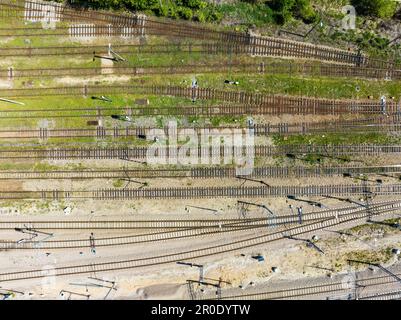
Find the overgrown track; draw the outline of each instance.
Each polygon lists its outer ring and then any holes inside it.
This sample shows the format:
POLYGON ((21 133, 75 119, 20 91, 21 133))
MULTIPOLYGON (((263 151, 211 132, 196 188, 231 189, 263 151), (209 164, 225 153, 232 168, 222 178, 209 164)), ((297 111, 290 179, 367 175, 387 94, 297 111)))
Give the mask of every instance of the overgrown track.
MULTIPOLYGON (((113 28, 89 28, 85 36, 99 36, 103 35, 110 36, 110 29, 117 30, 116 33, 122 35, 128 28, 141 30, 133 32, 139 34, 160 35, 216 41, 222 43, 229 43, 249 46, 249 52, 253 54, 266 54, 276 56, 288 56, 337 62, 351 64, 361 65, 369 63, 368 59, 356 53, 331 47, 321 46, 306 43, 274 38, 252 36, 248 34, 234 32, 218 31, 208 28, 202 27, 198 24, 181 23, 169 20, 159 20, 148 17, 145 19, 136 15, 119 15, 107 12, 98 12, 78 10, 57 5, 54 10, 58 20, 73 22, 87 22, 99 24, 110 24, 113 28)), ((23 18, 30 20, 39 21, 43 20, 44 14, 48 9, 38 4, 27 1, 14 4, 9 1, 3 0, 0 4, 0 9, 5 15, 23 18)))
POLYGON ((317 185, 295 186, 252 186, 246 187, 242 186, 224 187, 186 187, 154 188, 130 189, 100 189, 80 191, 76 190, 54 190, 20 191, 18 190, 0 191, 0 200, 51 200, 71 199, 114 200, 157 199, 194 199, 217 198, 246 198, 285 197, 289 195, 298 196, 308 196, 306 197, 335 195, 339 196, 362 195, 394 195, 401 194, 401 184, 370 185, 346 184, 339 185, 317 185))
MULTIPOLYGON (((224 253, 232 252, 249 248, 283 239, 283 232, 279 231, 262 236, 257 236, 225 244, 220 243, 215 246, 211 246, 183 252, 155 256, 151 256, 129 260, 125 260, 69 266, 55 268, 55 276, 61 276, 99 272, 103 272, 154 266, 194 259, 208 257, 224 253)), ((320 230, 330 227, 336 227, 348 223, 360 221, 372 215, 370 212, 365 214, 358 212, 349 215, 345 218, 333 219, 329 219, 314 223, 303 225, 286 230, 286 236, 295 236, 320 230)), ((27 270, 16 272, 8 272, 0 274, 0 282, 41 278, 45 276, 42 270, 27 270)), ((392 204, 386 209, 391 209, 399 205, 392 204)))
MULTIPOLYGON (((116 75, 129 75, 133 76, 150 75, 206 73, 226 72, 235 73, 287 74, 295 74, 309 76, 352 77, 373 79, 397 80, 401 79, 401 70, 398 70, 334 65, 299 63, 292 62, 284 64, 285 63, 240 63, 232 62, 223 64, 201 64, 174 66, 119 66, 98 68, 90 67, 53 68, 39 69, 26 69, 0 70, 0 78, 35 78, 73 76, 96 76, 108 73, 116 75)), ((229 47, 218 48, 217 45, 210 45, 200 49, 192 48, 186 52, 201 52, 211 54, 225 53, 230 54, 231 52, 229 47)), ((13 50, 16 52, 22 51, 29 57, 38 56, 35 49, 27 49, 20 48, 21 50, 13 50)), ((11 48, 0 49, 0 57, 6 56, 10 56, 14 57, 19 55, 6 54, 12 52, 11 48)), ((153 53, 159 52, 145 47, 137 51, 139 53, 153 53)), ((81 51, 74 47, 76 54, 81 51)), ((126 51, 118 52, 124 55, 126 51)), ((178 49, 170 52, 177 53, 178 49)), ((169 52, 165 48, 162 52, 169 52)), ((243 52, 234 52, 234 54, 239 54, 243 52)), ((178 51, 182 53, 182 48, 178 51)), ((93 50, 92 53, 86 53, 93 55, 93 50)))
MULTIPOLYGON (((260 106, 228 104, 222 105, 200 106, 198 105, 174 107, 154 107, 150 106, 142 107, 84 107, 29 109, 20 108, 16 109, 0 109, 0 120, 25 119, 43 119, 86 118, 111 117, 113 115, 142 116, 155 116, 159 115, 174 116, 200 116, 204 117, 219 116, 235 116, 254 115, 279 114, 279 110, 274 110, 267 106, 260 106)), ((384 118, 377 114, 373 118, 365 120, 341 120, 325 121, 317 123, 293 123, 267 124, 256 124, 254 128, 257 135, 280 134, 326 132, 333 132, 341 130, 356 131, 399 131, 399 126, 400 120, 397 114, 384 118)), ((128 132, 136 132, 130 126, 128 123, 128 132)), ((302 108, 297 110, 302 113, 302 108)))
MULTIPOLYGON (((325 158, 329 158, 357 156, 378 156, 386 154, 396 154, 401 153, 401 145, 358 145, 294 145, 272 146, 261 145, 251 146, 234 146, 200 147, 202 146, 194 147, 192 156, 196 156, 200 159, 208 160, 206 164, 210 163, 210 157, 218 157, 221 159, 232 157, 237 154, 253 155, 257 157, 267 157, 312 154, 325 158)), ((143 147, 124 147, 102 148, 97 147, 93 148, 58 148, 46 149, 42 148, 30 149, 10 149, 4 148, 0 149, 0 159, 29 159, 33 160, 40 159, 65 160, 74 159, 114 159, 131 160, 152 161, 155 159, 179 159, 176 150, 170 150, 170 148, 159 146, 153 148, 147 146, 143 147)), ((339 158, 339 160, 348 160, 348 158, 339 158)))
MULTIPOLYGON (((5 97, 16 98, 46 96, 61 96, 65 95, 74 96, 84 95, 115 94, 121 93, 130 94, 146 94, 166 96, 172 96, 204 100, 216 100, 244 104, 249 105, 245 113, 258 114, 281 114, 285 113, 292 114, 339 114, 350 113, 373 114, 379 115, 384 113, 393 114, 399 112, 399 107, 395 101, 388 101, 384 107, 380 101, 362 100, 340 100, 319 98, 261 94, 238 91, 230 91, 207 88, 197 88, 165 86, 125 85, 93 86, 79 86, 38 88, 4 89, 0 89, 0 96, 5 97)), ((232 111, 236 114, 244 109, 243 107, 237 107, 241 110, 235 111, 235 107, 229 107, 227 111, 232 111)))
MULTIPOLYGON (((57 180, 66 179, 120 179, 127 180, 131 178, 191 178, 195 179, 218 178, 233 178, 237 177, 237 172, 236 168, 200 167, 199 168, 165 169, 100 169, 91 170, 89 169, 71 170, 21 171, 0 171, 0 180, 17 180, 40 179, 53 179, 57 180)), ((256 167, 248 177, 251 178, 267 178, 271 179, 276 178, 303 177, 340 176, 347 174, 355 175, 368 174, 388 175, 401 173, 401 166, 357 167, 351 167, 347 166, 339 167, 327 167, 323 166, 317 167, 256 167)))
MULTIPOLYGON (((366 133, 369 132, 397 132, 401 131, 401 118, 397 115, 393 117, 378 117, 370 119, 352 120, 340 120, 306 123, 255 124, 250 127, 224 126, 215 127, 211 126, 198 127, 200 126, 182 127, 178 128, 178 136, 187 136, 193 134, 202 134, 221 135, 222 130, 232 130, 242 134, 250 129, 252 129, 255 136, 268 136, 274 134, 282 134, 286 135, 295 134, 318 133, 341 132, 366 133)), ((115 139, 120 138, 135 138, 146 139, 154 133, 162 131, 157 127, 143 127, 127 126, 123 128, 118 126, 110 128, 106 128, 102 126, 97 126, 93 128, 79 129, 62 128, 54 129, 45 128, 31 129, 7 130, 0 130, 0 139, 39 139, 43 140, 50 139, 61 139, 65 140, 69 138, 95 138, 100 139, 111 138, 115 139)), ((14 113, 21 114, 22 120, 27 116, 24 110, 7 111, 3 110, 0 112, 0 119, 10 119, 5 116, 1 116, 14 113)), ((107 117, 99 108, 97 111, 97 117, 107 117)), ((26 112, 36 112, 33 110, 27 110, 26 112)))

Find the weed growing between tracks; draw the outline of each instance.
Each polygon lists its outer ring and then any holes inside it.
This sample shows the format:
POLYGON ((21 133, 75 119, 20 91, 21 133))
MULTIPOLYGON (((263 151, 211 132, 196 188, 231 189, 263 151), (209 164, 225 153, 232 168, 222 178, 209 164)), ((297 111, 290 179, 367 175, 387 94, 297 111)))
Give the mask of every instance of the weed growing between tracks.
POLYGON ((294 135, 285 136, 281 135, 275 135, 272 137, 275 145, 297 145, 301 144, 318 145, 338 145, 345 144, 343 145, 362 144, 380 144, 384 145, 389 144, 397 144, 401 142, 401 137, 395 136, 390 134, 380 133, 327 133, 323 134, 316 134, 294 135))

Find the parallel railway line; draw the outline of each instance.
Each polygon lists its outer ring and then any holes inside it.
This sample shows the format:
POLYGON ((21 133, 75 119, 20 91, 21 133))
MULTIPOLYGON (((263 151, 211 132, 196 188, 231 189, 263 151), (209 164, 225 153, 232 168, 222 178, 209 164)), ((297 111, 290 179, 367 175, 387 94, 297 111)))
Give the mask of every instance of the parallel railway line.
POLYGON ((183 187, 128 189, 99 189, 79 191, 80 190, 16 190, 0 191, 0 200, 53 200, 70 199, 85 200, 89 199, 96 200, 124 200, 147 199, 196 199, 219 198, 258 198, 271 197, 304 196, 308 197, 334 195, 339 196, 362 195, 397 195, 401 194, 401 184, 384 184, 374 185, 346 184, 336 184, 334 185, 310 185, 298 186, 278 185, 267 187, 256 186, 206 187, 183 187))
MULTIPOLYGON (((134 76, 149 75, 182 74, 228 72, 232 73, 236 72, 276 74, 296 74, 308 76, 363 77, 369 79, 374 79, 397 80, 401 79, 401 70, 358 67, 334 65, 299 63, 292 62, 287 64, 279 63, 241 63, 232 62, 224 64, 204 64, 173 66, 116 66, 108 68, 81 67, 63 68, 39 69, 13 69, 12 73, 8 70, 0 70, 0 78, 37 78, 71 76, 96 76, 108 73, 116 75, 129 75, 134 76)), ((231 52, 229 48, 227 50, 213 49, 213 47, 208 47, 205 49, 200 48, 200 51, 195 51, 191 48, 190 52, 224 53, 224 51, 231 52)), ((36 56, 35 49, 25 49, 26 56, 36 56)), ((6 56, 10 56, 14 57, 19 55, 11 55, 4 54, 5 49, 0 49, 0 57, 6 56)), ((148 52, 146 48, 138 50, 140 54, 148 52)), ((124 55, 124 51, 119 53, 124 55)))
MULTIPOLYGON (((220 224, 214 227, 198 228, 193 228, 159 232, 136 235, 118 236, 119 237, 96 238, 96 247, 104 247, 141 244, 153 242, 192 238, 197 237, 210 236, 229 233, 232 234, 243 231, 253 231, 268 227, 266 223, 258 223, 260 224, 240 225, 228 225, 220 224)), ((90 247, 90 243, 89 239, 48 240, 46 241, 25 241, 21 243, 17 243, 16 241, 10 241, 0 240, 0 250, 23 249, 68 249, 90 247)))
MULTIPOLYGON (((226 223, 224 218, 213 226, 207 221, 212 226, 206 227, 180 228, 179 230, 167 231, 146 234, 101 238, 96 238, 96 247, 108 246, 129 245, 159 241, 163 241, 188 238, 203 236, 209 236, 228 233, 232 234, 243 231, 269 230, 269 228, 273 230, 281 229, 299 223, 299 217, 295 215, 288 215, 284 216, 269 216, 264 219, 240 219, 236 222, 232 222, 226 223)), ((75 248, 90 247, 90 243, 89 239, 68 239, 65 240, 27 241, 20 243, 2 240, 0 242, 0 249, 68 249, 75 248)), ((358 212, 362 214, 368 209, 355 208, 350 214, 350 209, 343 208, 338 210, 329 210, 318 212, 311 212, 303 215, 303 223, 322 221, 328 218, 344 219, 349 215, 358 212)), ((375 215, 382 212, 387 214, 400 209, 397 207, 388 209, 389 203, 371 205, 370 210, 374 210, 375 215)), ((395 200, 391 205, 401 205, 395 200)), ((4 225, 0 222, 2 228, 4 225)), ((18 225, 21 223, 17 223, 13 225, 18 225)))
MULTIPOLYGON (((351 120, 338 120, 317 122, 265 124, 253 124, 247 127, 229 126, 190 126, 180 127, 177 135, 200 134, 208 132, 212 135, 220 135, 220 130, 227 129, 236 130, 239 132, 245 132, 251 129, 255 136, 268 136, 274 134, 285 134, 283 135, 297 134, 339 132, 352 132, 356 133, 377 132, 397 132, 401 131, 401 119, 399 115, 389 117, 378 117, 369 119, 351 120)), ((133 126, 122 127, 116 126, 109 128, 98 126, 93 128, 77 129, 64 128, 50 129, 46 128, 9 130, 4 129, 0 130, 0 139, 59 139, 91 137, 100 139, 109 138, 140 138, 144 139, 156 130, 161 131, 158 127, 133 126)), ((9 119, 4 115, 15 113, 26 116, 25 112, 36 112, 36 110, 16 110, 12 111, 2 110, 0 113, 0 119, 9 119)), ((97 111, 97 118, 107 117, 100 108, 97 111)), ((117 109, 119 114, 122 111, 117 109)), ((124 110, 131 114, 128 110, 124 110)))
MULTIPOLYGON (((165 107, 154 107, 150 106, 144 107, 87 107, 55 108, 33 109, 0 109, 0 120, 35 119, 93 118, 102 117, 109 117, 113 115, 142 116, 156 116, 160 115, 173 116, 201 116, 205 117, 229 115, 233 116, 256 115, 279 115, 281 111, 286 112, 285 108, 279 107, 274 109, 268 106, 257 106, 246 104, 239 105, 233 104, 227 104, 223 105, 199 106, 165 107)), ((298 123, 294 124, 283 123, 275 125, 271 124, 261 125, 255 124, 255 133, 259 135, 264 135, 272 133, 283 133, 287 134, 299 132, 305 133, 310 132, 320 132, 327 127, 327 131, 346 130, 374 130, 378 129, 399 131, 399 119, 396 113, 394 117, 390 116, 389 121, 383 121, 379 118, 375 118, 365 122, 357 120, 349 121, 337 121, 318 123, 298 123)), ((365 113, 380 115, 377 111, 377 104, 372 102, 372 109, 365 113)), ((302 115, 302 109, 298 107, 297 113, 302 115)))
MULTIPOLYGON (((287 215, 269 215, 265 217, 245 218, 226 218, 190 219, 156 220, 148 219, 144 220, 132 219, 122 219, 114 220, 110 219, 104 220, 98 219, 94 220, 72 219, 64 219, 60 220, 56 219, 45 220, 39 219, 21 219, 11 220, 4 217, 0 219, 0 231, 14 230, 16 228, 27 228, 41 230, 51 230, 55 231, 62 230, 107 230, 111 231, 116 230, 120 231, 127 230, 166 230, 211 229, 232 228, 236 227, 240 228, 264 225, 264 226, 283 225, 294 223, 299 223, 299 216, 294 214, 287 215)), ((349 205, 329 209, 325 209, 317 211, 307 211, 303 213, 303 221, 316 220, 343 216, 353 212, 362 212, 367 211, 365 207, 358 205, 349 205)), ((371 203, 370 210, 379 210, 383 209, 391 211, 392 208, 397 208, 401 202, 397 200, 389 201, 375 201, 371 203), (396 207, 388 207, 394 205, 396 207)))
MULTIPOLYGON (((346 100, 305 97, 301 97, 252 93, 241 91, 230 91, 207 88, 196 88, 169 86, 159 86, 137 85, 83 86, 54 87, 40 88, 0 89, 0 96, 4 97, 15 98, 49 96, 61 96, 68 95, 77 96, 81 95, 85 96, 92 95, 125 93, 146 94, 166 96, 173 96, 193 99, 206 100, 216 100, 249 105, 245 113, 260 114, 281 114, 285 113, 294 114, 329 114, 333 115, 346 113, 365 114, 373 114, 380 115, 384 113, 389 114, 397 114, 400 108, 396 101, 389 101, 384 105, 379 101, 375 102, 370 100, 346 100)), ((229 113, 238 114, 234 106, 227 109, 229 113)), ((237 107, 243 112, 243 107, 237 107)))
MULTIPOLYGON (((293 299, 305 298, 320 295, 324 295, 330 297, 331 293, 337 296, 342 293, 344 297, 348 294, 355 298, 354 293, 352 288, 347 288, 342 281, 336 281, 317 285, 291 288, 280 290, 246 294, 236 295, 222 295, 221 299, 225 300, 270 300, 293 299)), ((389 275, 380 275, 382 276, 377 276, 358 279, 355 280, 355 285, 358 285, 364 288, 394 284, 398 281, 389 275)), ((370 295, 359 297, 360 300, 367 300, 377 298, 378 300, 383 299, 399 299, 400 295, 399 292, 391 292, 375 295, 370 295)), ((400 276, 400 273, 395 275, 400 276)))
MULTIPOLYGON (((97 273, 110 271, 123 270, 160 265, 181 261, 197 259, 234 251, 240 250, 276 241, 283 238, 283 232, 282 231, 260 236, 260 235, 225 244, 221 244, 182 252, 127 260, 123 260, 70 266, 59 267, 55 268, 55 276, 63 276, 90 273, 97 272, 97 273)), ((347 223, 351 223, 359 221, 371 216, 371 213, 362 214, 358 213, 354 213, 345 218, 333 219, 329 219, 288 229, 286 231, 286 236, 294 236, 317 231, 330 227, 336 227, 347 223)), ((41 278, 45 276, 42 270, 30 270, 0 273, 0 282, 12 281, 41 278)), ((386 209, 391 209, 398 206, 393 204, 386 209)))
MULTIPOLYGON (((359 156, 365 155, 376 156, 401 153, 401 145, 368 145, 356 144, 354 145, 286 145, 272 146, 268 145, 242 146, 233 146, 203 147, 199 146, 194 149, 194 153, 201 159, 212 156, 227 157, 237 154, 253 155, 257 157, 267 157, 312 154, 325 158, 359 156)), ((138 160, 145 161, 150 157, 165 157, 173 159, 177 159, 177 153, 170 153, 169 147, 158 147, 159 154, 153 154, 149 147, 145 146, 143 147, 116 147, 102 148, 98 147, 66 148, 24 148, 16 149, 4 148, 0 149, 0 160, 23 159, 29 160, 44 159, 60 160, 83 159, 105 159, 138 160)), ((340 158, 340 160, 347 160, 347 158, 340 158)))
MULTIPOLYGON (((31 171, 12 171, 0 170, 0 180, 8 180, 53 179, 57 180, 68 179, 119 179, 142 178, 190 178, 194 179, 223 178, 234 178, 238 176, 235 168, 199 167, 199 168, 165 169, 91 169, 69 170, 31 171)), ((336 167, 323 166, 317 167, 255 167, 250 175, 246 176, 250 178, 267 178, 271 179, 278 178, 301 177, 340 176, 347 174, 356 175, 369 174, 388 175, 401 173, 401 166, 395 165, 393 166, 361 167, 342 166, 336 167)))

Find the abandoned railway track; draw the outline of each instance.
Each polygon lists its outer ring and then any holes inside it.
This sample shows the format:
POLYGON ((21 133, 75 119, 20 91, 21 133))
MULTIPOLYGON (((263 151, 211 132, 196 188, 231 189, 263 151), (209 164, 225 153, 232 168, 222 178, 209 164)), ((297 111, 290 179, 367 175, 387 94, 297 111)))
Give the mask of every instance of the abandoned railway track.
MULTIPOLYGON (((169 66, 130 66, 128 65, 98 68, 92 67, 83 67, 40 69, 14 69, 0 70, 0 78, 8 79, 21 78, 38 78, 72 76, 96 76, 108 74, 137 76, 146 75, 182 74, 228 72, 233 73, 287 74, 294 74, 306 76, 317 76, 354 77, 372 79, 397 80, 401 79, 401 70, 359 67, 335 65, 299 63, 293 62, 284 64, 282 63, 263 62, 259 63, 244 63, 230 62, 225 64, 205 64, 169 66)), ((222 49, 205 46, 205 49, 201 48, 198 50, 188 48, 188 52, 202 52, 210 54, 226 53, 231 53, 230 48, 222 49)), ((5 50, 12 51, 9 49, 0 49, 0 57, 9 56, 15 57, 19 55, 6 54, 5 50)), ((37 56, 34 49, 25 49, 24 52, 30 57, 37 56)), ((145 48, 140 49, 138 53, 155 52, 145 48)), ((176 54, 177 50, 171 52, 176 54)), ((121 54, 126 53, 123 50, 121 54)))
MULTIPOLYGON (((374 114, 378 115, 387 114, 397 114, 400 110, 400 106, 394 101, 388 101, 385 105, 379 101, 375 102, 370 100, 346 100, 305 97, 270 94, 251 93, 242 91, 230 91, 207 88, 198 88, 167 86, 125 85, 93 86, 79 86, 58 87, 38 88, 0 89, 0 96, 11 98, 50 96, 83 96, 105 94, 113 94, 124 93, 147 94, 165 96, 171 96, 203 100, 215 100, 249 105, 245 113, 258 114, 331 114, 331 115, 348 113, 363 114, 374 114)), ((237 115, 239 111, 243 111, 244 107, 239 106, 237 111, 233 105, 226 110, 237 115)))

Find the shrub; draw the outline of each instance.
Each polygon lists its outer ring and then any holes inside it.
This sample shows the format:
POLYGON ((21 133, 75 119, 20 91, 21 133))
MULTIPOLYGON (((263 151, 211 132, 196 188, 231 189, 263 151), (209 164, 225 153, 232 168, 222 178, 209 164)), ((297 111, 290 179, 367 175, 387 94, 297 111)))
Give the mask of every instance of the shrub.
POLYGON ((136 11, 150 9, 158 4, 158 1, 156 0, 124 0, 123 2, 127 8, 136 11))
POLYGON ((184 6, 194 9, 201 9, 206 8, 208 4, 205 2, 201 0, 181 0, 184 6))
POLYGON ((360 14, 369 16, 373 16, 383 18, 391 18, 395 14, 397 6, 397 2, 388 0, 352 0, 351 3, 355 7, 357 14, 360 14))
POLYGON ((194 20, 202 23, 206 22, 206 18, 205 14, 201 11, 197 11, 194 17, 194 20))
POLYGON ((163 17, 167 17, 169 12, 168 11, 168 7, 164 6, 158 6, 153 9, 154 14, 156 14, 158 16, 163 17))
POLYGON ((311 23, 317 21, 317 16, 312 7, 309 0, 273 0, 268 3, 268 5, 274 12, 273 16, 277 24, 283 24, 290 20, 294 17, 301 19, 306 23, 311 23))
POLYGON ((170 6, 168 8, 168 17, 172 18, 173 19, 178 19, 178 14, 175 8, 176 7, 170 6))
POLYGON ((305 23, 312 23, 316 21, 317 20, 317 16, 310 4, 309 0, 297 0, 292 10, 294 17, 302 19, 305 23))
POLYGON ((187 20, 191 20, 193 16, 193 13, 191 9, 186 7, 178 7, 177 10, 179 17, 180 17, 187 20))

